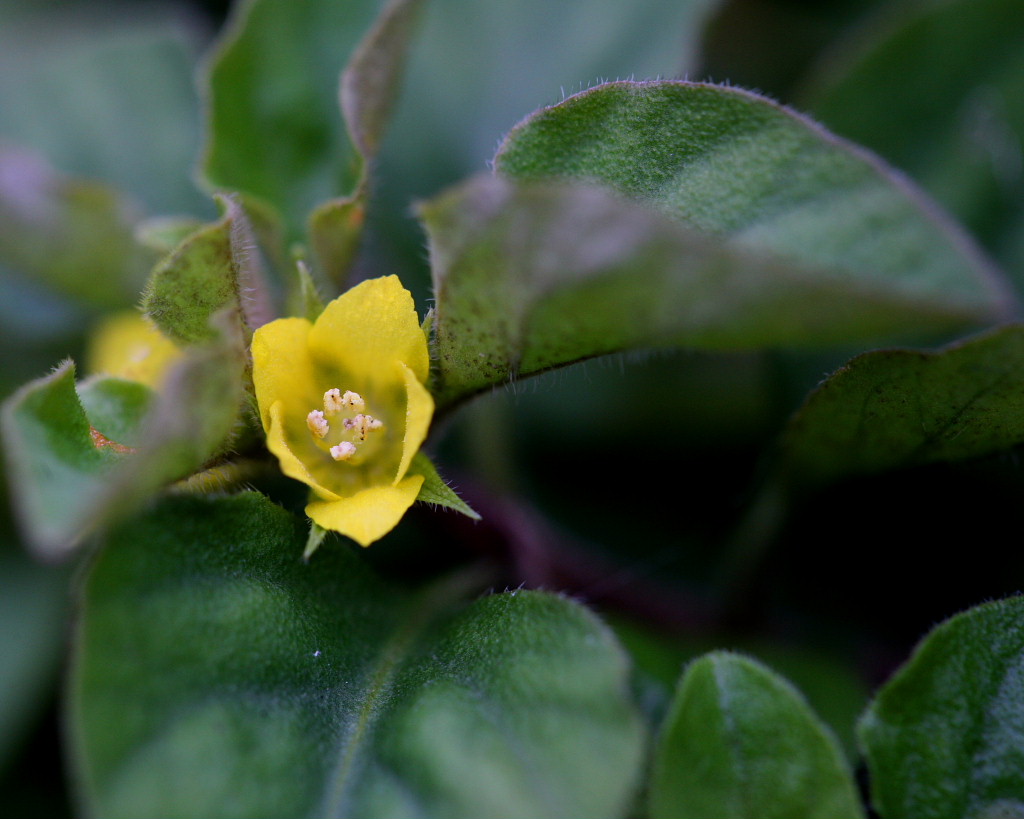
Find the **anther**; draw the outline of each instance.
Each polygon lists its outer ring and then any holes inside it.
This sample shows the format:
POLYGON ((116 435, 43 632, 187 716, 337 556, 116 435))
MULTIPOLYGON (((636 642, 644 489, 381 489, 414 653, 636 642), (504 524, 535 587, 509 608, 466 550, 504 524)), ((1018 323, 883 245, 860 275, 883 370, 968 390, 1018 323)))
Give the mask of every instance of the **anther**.
POLYGON ((345 419, 343 423, 346 430, 354 431, 358 436, 360 441, 364 441, 368 432, 382 428, 383 424, 380 420, 376 419, 369 415, 358 414, 353 418, 349 419, 345 419))
POLYGON ((312 434, 319 438, 324 438, 328 433, 330 428, 328 422, 325 418, 323 413, 319 410, 313 410, 307 416, 307 424, 312 434))
POLYGON ((330 448, 330 453, 334 460, 339 461, 349 460, 356 451, 355 445, 350 442, 344 441, 330 448))
POLYGON ((327 413, 336 413, 346 409, 360 410, 366 406, 363 398, 358 393, 348 390, 343 395, 339 389, 333 388, 324 393, 324 408, 327 413))

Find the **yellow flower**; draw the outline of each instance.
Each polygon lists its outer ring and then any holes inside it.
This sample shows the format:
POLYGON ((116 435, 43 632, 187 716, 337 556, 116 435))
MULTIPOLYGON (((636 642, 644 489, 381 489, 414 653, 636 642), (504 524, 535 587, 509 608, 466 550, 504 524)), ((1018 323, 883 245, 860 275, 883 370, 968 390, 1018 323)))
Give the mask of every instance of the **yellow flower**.
POLYGON ((433 399, 424 386, 430 366, 427 346, 411 295, 394 275, 363 282, 330 303, 314 324, 303 318, 281 318, 256 330, 253 340, 253 380, 268 447, 278 459, 284 473, 312 487, 306 514, 323 528, 340 532, 366 546, 391 530, 415 500, 425 478, 407 474, 413 458, 424 441, 434 409, 433 399))
POLYGON ((105 318, 91 336, 87 356, 90 371, 142 383, 154 389, 158 387, 170 366, 182 356, 181 350, 162 334, 138 311, 127 311, 105 318))

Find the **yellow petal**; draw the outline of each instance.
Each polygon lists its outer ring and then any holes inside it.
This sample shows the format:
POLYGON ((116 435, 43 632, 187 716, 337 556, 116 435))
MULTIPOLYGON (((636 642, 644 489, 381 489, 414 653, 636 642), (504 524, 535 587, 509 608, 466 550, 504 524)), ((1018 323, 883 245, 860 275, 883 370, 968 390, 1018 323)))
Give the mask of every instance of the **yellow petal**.
POLYGON ((424 479, 422 475, 413 475, 392 486, 373 487, 365 489, 352 496, 334 501, 314 500, 308 504, 305 511, 312 520, 323 528, 339 532, 351 538, 363 546, 367 546, 389 532, 399 521, 415 500, 424 479))
POLYGON ((318 362, 339 366, 350 374, 356 384, 378 384, 391 378, 391 361, 403 361, 422 383, 426 380, 429 369, 429 353, 411 295, 395 275, 362 282, 330 303, 317 320, 309 336, 310 355, 318 362))
POLYGON ((158 387, 171 364, 181 357, 181 350, 162 334, 138 311, 127 311, 106 318, 91 335, 87 358, 92 372, 105 374, 139 382, 154 388, 158 387))
POLYGON ((298 413, 304 422, 307 413, 316 406, 304 406, 310 395, 317 396, 317 387, 314 383, 313 367, 308 352, 307 343, 312 325, 308 320, 301 318, 286 318, 273 321, 256 330, 252 342, 253 370, 253 381, 264 430, 270 431, 270 408, 278 401, 284 402, 287 414, 298 413))
POLYGON ((282 401, 276 401, 268 409, 267 448, 276 456, 285 475, 307 484, 322 498, 333 501, 340 499, 338 495, 325 487, 313 476, 303 461, 293 450, 287 441, 283 415, 286 411, 282 401))
POLYGON ((407 403, 405 435, 402 447, 402 456, 399 468, 395 479, 396 483, 404 477, 414 456, 418 452, 426 437, 434 409, 434 403, 431 395, 418 379, 412 370, 400 361, 407 392, 407 403))

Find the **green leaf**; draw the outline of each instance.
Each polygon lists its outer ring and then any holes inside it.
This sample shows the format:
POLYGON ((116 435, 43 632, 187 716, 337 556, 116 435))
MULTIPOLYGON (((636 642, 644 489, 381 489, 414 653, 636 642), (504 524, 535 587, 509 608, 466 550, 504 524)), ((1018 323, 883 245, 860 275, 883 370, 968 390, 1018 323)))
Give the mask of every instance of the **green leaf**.
POLYGON ((189 476, 229 450, 236 434, 241 431, 240 421, 243 415, 248 362, 247 351, 230 311, 215 316, 212 325, 220 334, 212 343, 191 347, 183 359, 169 371, 138 433, 141 442, 137 452, 111 475, 94 506, 89 528, 105 525, 128 515, 166 485, 189 476))
POLYGON ((10 770, 9 761, 17 743, 23 740, 31 723, 40 713, 57 680, 65 650, 68 613, 68 573, 49 566, 42 566, 12 548, 0 555, 0 768, 10 770))
POLYGON ((461 499, 458 495, 441 477, 430 458, 420 451, 414 457, 410 467, 409 474, 418 474, 423 475, 425 479, 417 497, 418 501, 451 509, 476 520, 480 520, 480 515, 461 499))
POLYGON ((459 608, 459 582, 408 598, 380 585, 350 548, 323 548, 307 564, 300 560, 307 527, 257 494, 248 493, 229 498, 173 498, 111 536, 86 580, 71 679, 71 723, 86 813, 107 816, 244 816, 603 817, 623 815, 641 763, 643 735, 627 693, 627 663, 610 634, 587 610, 559 596, 525 591, 491 596, 459 608))
POLYGON ((207 342, 216 337, 218 331, 211 324, 211 316, 226 309, 231 311, 246 335, 269 319, 271 310, 267 288, 259 263, 250 225, 241 206, 231 198, 219 197, 224 214, 221 219, 192 233, 155 268, 143 298, 143 309, 163 333, 180 345, 207 342))
POLYGON ((990 271, 965 233, 938 212, 923 195, 876 158, 826 132, 810 120, 763 97, 734 88, 687 82, 616 83, 592 89, 528 117, 507 136, 495 159, 496 170, 516 179, 560 177, 598 182, 679 220, 683 224, 727 239, 731 246, 784 262, 806 274, 846 281, 853 297, 861 287, 917 296, 925 312, 961 300, 982 320, 999 311, 999 291, 990 271))
POLYGON ((1024 444, 1024 327, 1011 326, 933 353, 907 350, 889 350, 867 353, 853 359, 816 389, 791 421, 783 439, 783 467, 789 479, 801 485, 816 485, 841 477, 941 461, 955 461, 983 456, 1024 444))
POLYGON ((1024 597, 1015 597, 979 606, 952 618, 932 630, 915 650, 911 658, 882 689, 859 723, 859 734, 869 765, 873 804, 884 819, 991 819, 1024 815, 1024 646, 1024 631, 1019 627, 1024 615, 1024 597))
POLYGON ((64 173, 107 182, 141 202, 149 213, 190 213, 206 216, 210 208, 208 198, 200 193, 189 174, 199 143, 199 101, 193 77, 204 28, 175 4, 145 4, 91 3, 87 9, 79 4, 23 3, 23 12, 0 23, 0 142, 31 147, 64 173))
POLYGON ((346 132, 338 104, 339 75, 346 60, 373 19, 376 4, 370 0, 311 0, 299 4, 288 0, 249 0, 239 3, 211 61, 207 79, 209 94, 207 141, 202 172, 210 185, 256 197, 282 211, 295 236, 315 204, 352 190, 361 173, 361 159, 346 132))
POLYGON ((397 96, 408 52, 424 0, 391 0, 381 12, 373 27, 359 46, 341 76, 340 93, 341 108, 351 137, 364 161, 369 162, 377 153, 397 96))
POLYGON ((95 377, 80 383, 77 388, 78 397, 91 425, 107 438, 128 447, 135 448, 143 445, 145 437, 142 433, 144 419, 153 404, 154 392, 142 383, 111 377, 95 377))
POLYGON ((849 770, 833 736, 791 685, 754 660, 726 652, 714 652, 691 663, 686 669, 662 731, 655 758, 650 795, 651 819, 706 819, 711 816, 723 819, 860 819, 864 816, 849 770))
POLYGON ((962 259, 926 217, 907 227, 907 252, 931 255, 934 248, 945 248, 936 270, 914 268, 875 278, 763 253, 724 237, 689 228, 670 217, 592 186, 557 182, 519 184, 482 176, 420 207, 429 236, 436 297, 434 395, 441 409, 493 385, 602 354, 642 347, 683 346, 722 350, 791 345, 820 346, 952 330, 997 315, 999 299, 962 259), (951 280, 935 281, 944 271, 951 280))
POLYGON ((0 264, 11 270, 42 281, 56 291, 101 307, 123 307, 135 299, 155 255, 134 240, 134 227, 139 218, 138 210, 120 194, 101 184, 62 176, 33 153, 0 149, 0 264))
POLYGON ((983 241, 998 253, 1019 233, 1020 220, 1024 217, 1020 149, 1024 134, 1024 16, 1016 0, 948 0, 944 2, 902 3, 871 21, 831 53, 827 61, 813 68, 804 100, 835 131, 872 148, 914 177, 933 195, 967 223, 983 241))
POLYGON ((83 521, 90 517, 102 487, 126 452, 93 433, 89 420, 75 390, 75 365, 69 359, 51 374, 27 384, 5 402, 2 417, 3 439, 15 508, 30 544, 44 557, 51 559, 62 557, 81 538, 83 521))

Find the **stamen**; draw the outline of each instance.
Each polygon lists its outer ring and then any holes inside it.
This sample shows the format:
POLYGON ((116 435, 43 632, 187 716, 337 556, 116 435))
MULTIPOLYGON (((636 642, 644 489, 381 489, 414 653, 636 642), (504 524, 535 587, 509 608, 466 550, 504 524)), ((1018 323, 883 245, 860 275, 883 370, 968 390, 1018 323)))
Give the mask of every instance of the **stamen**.
POLYGON ((341 411, 344 407, 342 396, 339 389, 334 388, 325 392, 323 399, 325 412, 330 413, 336 413, 341 411))
POLYGON ((324 417, 323 411, 317 410, 313 410, 307 416, 307 424, 312 434, 318 438, 324 438, 328 433, 330 428, 328 422, 324 417))
POLYGON ((360 441, 365 441, 368 431, 379 429, 383 427, 383 423, 369 415, 359 414, 350 419, 345 419, 343 423, 346 430, 354 431, 358 436, 360 441))
POLYGON ((344 441, 330 448, 330 455, 337 461, 345 461, 352 457, 356 451, 355 445, 350 442, 344 441))
POLYGON ((338 388, 333 388, 324 393, 324 408, 327 413, 336 413, 346 409, 360 410, 366 406, 363 398, 358 393, 348 390, 343 395, 338 388))

